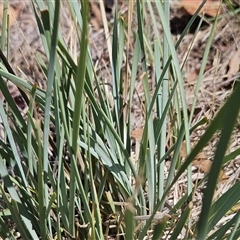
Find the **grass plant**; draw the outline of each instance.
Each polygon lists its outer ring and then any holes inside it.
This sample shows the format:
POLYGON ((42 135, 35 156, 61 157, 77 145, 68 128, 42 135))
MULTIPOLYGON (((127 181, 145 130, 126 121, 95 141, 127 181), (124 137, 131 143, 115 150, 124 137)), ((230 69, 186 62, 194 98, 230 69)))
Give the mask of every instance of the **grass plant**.
MULTIPOLYGON (((109 236, 118 239, 145 239, 148 235, 155 239, 237 239, 240 229, 239 225, 240 221, 239 212, 233 214, 231 210, 240 203, 239 180, 218 198, 214 197, 221 169, 239 154, 240 148, 226 155, 228 144, 239 114, 240 104, 239 99, 240 85, 236 84, 231 94, 213 119, 208 121, 201 119, 195 125, 208 125, 205 132, 192 150, 190 136, 194 127, 192 121, 196 99, 194 101, 192 109, 188 109, 184 85, 184 76, 176 51, 198 13, 197 11, 175 45, 172 39, 169 23, 169 2, 146 2, 138 0, 133 4, 130 0, 128 16, 124 18, 116 5, 113 25, 103 19, 110 62, 112 93, 105 89, 100 75, 96 72, 89 47, 89 1, 65 1, 64 6, 69 9, 74 28, 74 33, 78 40, 78 61, 72 56, 62 34, 60 23, 62 0, 53 1, 33 0, 32 5, 45 51, 48 61, 47 65, 38 58, 47 79, 45 91, 12 73, 4 61, 0 66, 0 88, 6 102, 0 101, 0 112, 4 133, 0 141, 0 169, 1 183, 0 234, 3 239, 15 239, 13 228, 20 233, 22 239, 105 239, 109 236), (213 137, 215 133, 221 133, 214 156, 212 168, 204 180, 206 187, 203 191, 203 204, 198 218, 193 218, 192 214, 195 200, 195 192, 203 186, 199 183, 193 183, 191 163, 213 137), (136 81, 141 81, 144 92, 144 124, 138 159, 132 159, 131 130, 132 119, 131 109, 136 81), (12 82, 27 96, 28 111, 24 115, 14 101, 9 91, 5 80, 12 82), (184 173, 187 180, 187 191, 172 205, 167 205, 167 199, 184 173), (151 93, 149 78, 149 65, 154 70, 155 88, 151 93), (150 17, 154 39, 149 36, 143 23, 150 17), (185 140, 187 148, 187 156, 185 160, 181 159, 181 146, 185 140), (232 216, 219 228, 214 228, 222 218, 231 212, 232 216), (165 169, 165 161, 170 158, 171 162, 167 176, 165 169), (169 131, 171 136, 171 148, 166 148, 169 131), (163 36, 159 33, 158 20, 162 23, 163 36), (134 18, 137 23, 131 31, 134 18), (107 36, 109 30, 113 35, 107 36)), ((217 17, 211 31, 196 86, 196 97, 200 87, 215 28, 217 17)), ((5 27, 2 27, 1 46, 8 44, 5 27)), ((6 23, 7 14, 3 14, 3 23, 6 23)), ((105 11, 101 4, 101 11, 105 11)))

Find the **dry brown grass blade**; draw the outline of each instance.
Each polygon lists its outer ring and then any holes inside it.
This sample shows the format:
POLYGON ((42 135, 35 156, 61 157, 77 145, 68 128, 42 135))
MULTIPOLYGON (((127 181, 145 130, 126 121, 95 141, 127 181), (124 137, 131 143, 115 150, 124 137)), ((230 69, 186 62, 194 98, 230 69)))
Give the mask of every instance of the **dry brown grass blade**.
MULTIPOLYGON (((134 4, 133 1, 129 1, 128 4, 128 9, 127 28, 127 32, 126 39, 127 37, 126 50, 126 56, 125 71, 123 81, 123 97, 125 102, 127 102, 128 98, 128 93, 130 84, 129 80, 130 68, 129 61, 130 45, 131 37, 132 25, 133 7, 134 4)), ((123 112, 124 120, 126 123, 128 119, 129 106, 128 108, 124 108, 123 112)))
MULTIPOLYGON (((171 215, 168 214, 163 212, 156 212, 156 213, 153 218, 153 220, 160 221, 165 221, 167 219, 171 218, 171 215)), ((138 221, 144 221, 150 218, 152 216, 150 215, 144 215, 140 216, 135 216, 134 219, 138 221)))
POLYGON ((110 62, 112 63, 112 47, 111 40, 110 36, 111 36, 108 25, 106 14, 104 3, 103 1, 99 1, 100 8, 102 19, 103 26, 104 28, 105 36, 107 43, 107 47, 109 55, 110 62))

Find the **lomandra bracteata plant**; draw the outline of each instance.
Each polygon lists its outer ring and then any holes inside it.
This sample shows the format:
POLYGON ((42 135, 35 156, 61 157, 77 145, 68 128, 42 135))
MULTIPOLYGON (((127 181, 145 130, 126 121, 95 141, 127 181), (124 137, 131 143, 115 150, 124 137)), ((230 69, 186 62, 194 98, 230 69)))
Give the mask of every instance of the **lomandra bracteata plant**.
MULTIPOLYGON (((215 229, 216 224, 239 202, 239 181, 235 182, 230 188, 217 199, 213 199, 219 173, 223 165, 230 161, 239 153, 239 149, 225 157, 225 153, 239 112, 239 101, 240 85, 236 84, 234 90, 214 118, 208 123, 202 118, 194 127, 188 114, 183 76, 177 56, 176 50, 197 14, 194 15, 179 39, 177 45, 173 43, 169 25, 169 2, 128 2, 128 16, 122 16, 118 6, 115 6, 115 15, 113 24, 107 22, 103 15, 103 23, 109 57, 109 67, 105 67, 110 72, 113 102, 107 96, 100 73, 96 71, 89 47, 89 1, 32 1, 32 6, 47 60, 45 63, 39 55, 36 56, 47 80, 47 85, 45 91, 26 81, 28 77, 18 77, 9 70, 3 61, 0 67, 0 87, 6 103, 0 102, 0 112, 6 137, 0 140, 1 209, 0 222, 0 236, 5 239, 16 239, 16 231, 24 239, 104 239, 109 237, 131 239, 145 239, 147 235, 153 239, 176 239, 180 237, 184 239, 235 239, 239 234, 239 212, 234 213, 220 228, 215 229), (196 220, 191 214, 194 208, 194 194, 201 185, 193 185, 191 163, 216 132, 221 132, 209 175, 203 180, 207 183, 203 193, 202 211, 196 220), (145 100, 143 104, 144 126, 139 147, 139 155, 134 163, 131 154, 132 150, 131 139, 131 109, 136 81, 141 81, 145 100), (14 102, 5 82, 6 79, 21 89, 26 96, 27 111, 24 117, 14 102), (59 23, 66 10, 72 23, 71 39, 78 39, 75 52, 78 57, 76 61, 59 23), (174 204, 167 201, 182 174, 187 174, 186 192, 174 204), (190 147, 190 135, 193 128, 203 124, 208 124, 206 131, 191 151, 190 147), (166 150, 166 137, 168 122, 173 113, 177 113, 171 129, 175 134, 172 146, 166 150), (155 38, 153 43, 146 33, 145 19, 150 17, 155 38), (155 89, 150 93, 148 72, 150 66, 155 74, 155 89), (179 156, 183 140, 187 144, 187 158, 182 162, 179 156), (171 163, 165 175, 165 159, 171 159, 171 163), (162 22, 163 36, 159 32, 157 22, 162 22), (136 23, 133 33, 131 26, 133 18, 136 23), (112 34, 107 35, 110 28, 112 34), (124 77, 122 69, 126 69, 124 77)), ((202 65, 206 63, 217 19, 211 29, 202 65)), ((100 2, 101 10, 104 14, 103 2, 100 2)), ((6 34, 5 42, 10 45, 6 34)))

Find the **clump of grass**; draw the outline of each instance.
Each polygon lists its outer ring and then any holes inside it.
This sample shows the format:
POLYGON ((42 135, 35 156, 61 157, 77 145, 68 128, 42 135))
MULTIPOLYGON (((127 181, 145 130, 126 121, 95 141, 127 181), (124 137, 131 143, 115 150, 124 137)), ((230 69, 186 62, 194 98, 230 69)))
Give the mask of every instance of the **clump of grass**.
MULTIPOLYGON (((109 39, 108 49, 111 69, 113 104, 107 95, 94 69, 89 48, 88 22, 89 8, 87 1, 71 1, 67 2, 75 27, 75 33, 79 38, 80 51, 77 64, 69 52, 59 25, 61 1, 33 1, 33 6, 39 29, 48 59, 48 66, 41 65, 46 72, 47 86, 45 91, 39 90, 36 85, 32 85, 11 73, 1 63, 0 76, 0 87, 9 109, 0 101, 0 112, 5 132, 5 139, 0 140, 0 153, 1 197, 4 202, 1 206, 0 225, 0 235, 4 238, 14 238, 12 228, 20 232, 22 239, 64 239, 103 239, 109 236, 128 239, 143 239, 149 234, 155 239, 165 238, 175 239, 181 234, 182 238, 210 239, 233 238, 239 235, 239 211, 216 231, 212 231, 219 220, 238 203, 240 195, 236 190, 240 187, 238 181, 217 199, 213 198, 221 168, 225 164, 233 159, 239 149, 231 155, 224 156, 240 109, 239 101, 240 85, 236 85, 232 94, 208 125, 207 129, 193 149, 190 148, 190 134, 192 130, 192 121, 195 99, 189 116, 186 101, 182 71, 177 58, 176 49, 197 15, 196 12, 175 46, 172 40, 169 24, 169 6, 167 2, 163 5, 159 0, 155 3, 137 1, 135 5, 130 1, 128 15, 125 19, 118 15, 118 7, 116 6, 112 35, 109 39), (198 219, 192 219, 191 213, 194 206, 194 194, 201 184, 193 184, 191 163, 217 131, 221 133, 211 169, 206 181, 203 197, 202 209, 198 219), (145 100, 145 112, 144 127, 140 145, 139 155, 135 165, 131 157, 131 107, 133 99, 135 81, 142 81, 145 100), (28 111, 24 118, 12 98, 4 82, 5 78, 19 87, 28 97, 28 111), (187 172, 187 191, 172 205, 167 204, 167 199, 176 183, 185 172, 187 172), (146 7, 150 14, 155 38, 153 44, 145 34, 144 24, 146 7), (129 60, 131 24, 132 14, 137 14, 137 28, 133 35, 133 58, 129 60), (154 69, 156 87, 151 95, 147 70, 149 64, 154 69), (166 141, 168 121, 174 117, 172 128, 172 147, 166 150, 166 141), (180 151, 183 140, 187 147, 187 158, 181 162, 180 151), (163 39, 158 33, 157 18, 161 20, 164 33, 163 39), (171 158, 171 163, 166 176, 164 168, 166 158, 171 158), (42 108, 43 118, 37 111, 42 108), (15 225, 9 228, 7 221, 15 225), (121 74, 123 65, 126 75, 121 74), (141 79, 136 79, 140 73, 141 79), (51 161, 50 155, 55 158, 51 161), (49 130, 54 128, 54 133, 49 130), (12 169, 12 174, 7 167, 12 169), (229 234, 228 229, 233 229, 229 234)), ((203 70, 209 52, 215 25, 213 25, 203 60, 203 70)), ((201 83, 201 71, 196 87, 196 93, 201 83)), ((201 125, 207 121, 201 120, 195 125, 201 125)))

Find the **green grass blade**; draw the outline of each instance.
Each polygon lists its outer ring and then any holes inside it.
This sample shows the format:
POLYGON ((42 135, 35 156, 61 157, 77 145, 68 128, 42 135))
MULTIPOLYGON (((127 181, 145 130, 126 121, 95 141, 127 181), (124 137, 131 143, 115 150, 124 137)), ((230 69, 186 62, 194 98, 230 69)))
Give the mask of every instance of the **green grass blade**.
POLYGON ((35 169, 36 171, 36 161, 35 163, 34 158, 32 150, 32 126, 33 119, 32 122, 29 118, 33 118, 31 117, 33 114, 34 102, 36 91, 36 85, 35 85, 32 90, 32 96, 30 100, 29 107, 28 122, 27 127, 27 152, 28 158, 27 156, 28 162, 29 171, 33 174, 33 170, 35 169))
POLYGON ((177 222, 176 226, 174 228, 173 232, 171 234, 170 240, 173 240, 178 239, 179 234, 180 234, 183 229, 184 226, 187 225, 189 217, 191 211, 193 206, 192 207, 192 202, 190 202, 184 210, 180 218, 177 222))
POLYGON ((222 110, 224 110, 224 118, 222 119, 222 123, 223 127, 222 132, 217 148, 213 162, 213 164, 209 174, 209 178, 208 180, 207 187, 204 192, 203 204, 197 229, 198 229, 197 239, 204 239, 208 232, 208 221, 211 204, 215 188, 219 174, 222 166, 223 160, 234 125, 240 109, 240 104, 237 105, 240 91, 240 84, 237 84, 232 95, 230 97, 222 110))
POLYGON ((112 46, 112 54, 111 58, 112 60, 113 78, 113 90, 114 106, 115 114, 117 125, 117 129, 121 128, 120 127, 119 118, 120 109, 120 105, 119 100, 120 102, 119 91, 119 85, 120 79, 119 81, 120 76, 118 58, 118 19, 117 12, 115 12, 114 23, 113 29, 112 46))
POLYGON ((24 186, 27 187, 27 182, 23 168, 21 163, 20 154, 17 149, 17 147, 13 138, 13 137, 8 121, 7 117, 4 110, 2 102, 0 100, 0 115, 2 119, 4 127, 5 127, 6 132, 11 148, 13 152, 14 158, 16 162, 20 172, 22 181, 24 186))
POLYGON ((134 214, 130 206, 128 206, 130 207, 125 210, 124 220, 125 219, 126 228, 126 232, 125 239, 134 239, 134 227, 135 223, 134 218, 134 214))
POLYGON ((229 238, 227 239, 232 240, 233 240, 239 237, 240 235, 239 236, 240 229, 239 224, 240 226, 240 213, 238 210, 238 213, 236 215, 236 221, 234 223, 235 225, 233 229, 230 234, 229 238))
POLYGON ((43 168, 44 166, 44 171, 48 172, 48 139, 49 133, 50 115, 50 111, 52 96, 52 91, 54 79, 55 71, 56 51, 58 35, 59 15, 60 3, 61 2, 57 0, 55 6, 55 11, 53 27, 52 40, 51 39, 50 57, 48 70, 47 79, 48 79, 47 84, 46 95, 45 110, 44 115, 45 113, 44 124, 44 144, 43 146, 44 150, 44 154, 43 159, 44 157, 44 163, 43 168))
POLYGON ((238 182, 235 184, 225 193, 215 202, 212 205, 209 214, 208 228, 207 232, 208 232, 214 228, 218 222, 229 210, 230 209, 238 202, 240 198, 240 194, 238 191, 238 190, 240 186, 240 182, 238 182))
MULTIPOLYGON (((225 238, 226 240, 226 235, 230 235, 228 234, 226 234, 233 225, 234 227, 234 225, 237 221, 240 215, 240 212, 238 212, 231 220, 225 223, 224 224, 224 225, 220 227, 222 228, 217 229, 214 233, 207 238, 209 240, 219 239, 223 239, 225 238)), ((240 230, 238 228, 238 235, 236 235, 238 238, 240 230)))
POLYGON ((223 161, 223 165, 227 163, 235 158, 239 155, 240 155, 240 148, 237 149, 225 156, 223 161))
POLYGON ((72 143, 73 151, 76 158, 77 152, 77 144, 79 132, 80 117, 81 113, 83 97, 83 93, 85 77, 86 65, 86 60, 88 41, 87 35, 88 31, 88 3, 82 1, 82 10, 83 24, 82 35, 80 45, 81 52, 79 58, 77 72, 77 76, 75 84, 76 84, 76 92, 74 108, 73 123, 73 128, 74 130, 72 138, 72 143))
POLYGON ((191 122, 194 112, 194 111, 196 107, 197 98, 200 87, 203 79, 203 75, 205 71, 206 66, 210 51, 211 46, 212 48, 212 43, 214 35, 214 34, 218 20, 218 18, 216 18, 213 25, 211 29, 210 35, 208 39, 207 44, 205 48, 204 54, 201 63, 201 67, 198 75, 198 79, 197 79, 195 88, 194 93, 194 98, 192 104, 191 112, 190 114, 189 121, 191 122))

